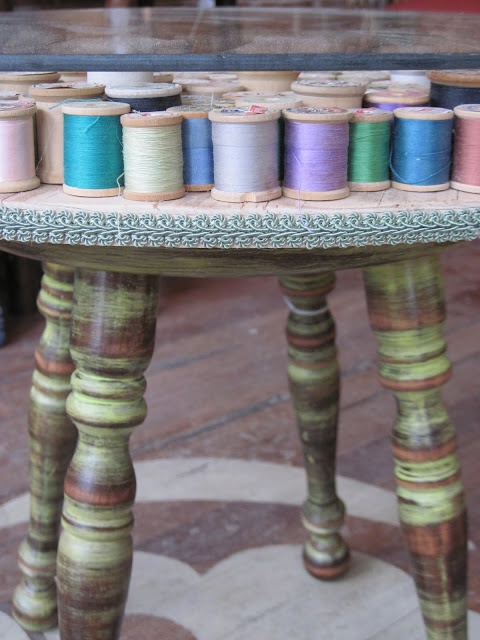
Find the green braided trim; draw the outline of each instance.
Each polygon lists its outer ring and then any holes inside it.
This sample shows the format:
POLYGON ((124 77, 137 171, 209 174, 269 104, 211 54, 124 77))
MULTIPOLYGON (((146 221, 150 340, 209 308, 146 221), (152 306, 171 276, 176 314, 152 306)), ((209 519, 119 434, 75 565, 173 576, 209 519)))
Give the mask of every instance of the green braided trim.
POLYGON ((311 214, 298 215, 269 213, 260 214, 206 215, 131 214, 58 211, 38 211, 0 206, 0 237, 8 241, 93 246, 119 246, 197 248, 308 248, 357 247, 422 243, 443 243, 474 239, 480 236, 480 209, 475 208, 428 211, 418 210, 362 214, 358 213, 311 214))

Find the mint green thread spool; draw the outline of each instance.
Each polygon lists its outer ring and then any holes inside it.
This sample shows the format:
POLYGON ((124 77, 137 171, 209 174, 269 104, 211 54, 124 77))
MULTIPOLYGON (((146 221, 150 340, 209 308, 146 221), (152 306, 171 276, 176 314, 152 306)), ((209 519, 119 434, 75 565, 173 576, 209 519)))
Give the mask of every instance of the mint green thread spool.
POLYGON ((348 183, 351 191, 379 191, 387 189, 391 186, 389 175, 391 124, 393 117, 391 112, 372 107, 353 110, 349 130, 348 173, 348 183))
POLYGON ((88 197, 100 197, 120 195, 123 178, 122 130, 120 116, 130 111, 130 105, 123 103, 95 102, 84 101, 65 104, 62 108, 64 120, 64 178, 63 189, 66 194, 88 197))

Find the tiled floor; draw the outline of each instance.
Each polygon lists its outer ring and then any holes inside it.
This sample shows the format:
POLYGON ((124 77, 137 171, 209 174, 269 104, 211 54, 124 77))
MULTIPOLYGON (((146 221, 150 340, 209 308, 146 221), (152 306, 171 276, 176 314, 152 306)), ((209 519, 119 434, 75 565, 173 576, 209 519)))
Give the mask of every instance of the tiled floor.
MULTIPOLYGON (((300 555, 303 534, 298 511, 305 489, 302 460, 289 399, 285 369, 284 323, 287 312, 274 278, 227 280, 166 280, 158 321, 156 354, 147 373, 149 416, 131 438, 138 479, 134 571, 121 640, 272 640, 281 637, 293 640, 419 640, 424 639, 397 520, 389 437, 394 408, 391 396, 378 385, 375 367, 375 341, 368 327, 360 272, 339 272, 337 287, 329 299, 337 322, 339 355, 343 374, 338 466, 340 491, 349 512, 344 532, 354 552, 350 574, 332 583, 319 583, 303 572, 300 555)), ((470 579, 471 639, 480 638, 480 477, 478 470, 480 439, 476 436, 479 411, 480 333, 480 242, 446 250, 443 261, 449 313, 446 331, 455 374, 444 390, 445 402, 458 429, 460 457, 470 513, 470 579)), ((10 328, 10 343, 0 350, 0 415, 2 432, 0 455, 0 640, 57 639, 58 632, 26 635, 9 616, 9 600, 19 576, 14 555, 25 531, 27 512, 27 438, 26 415, 32 363, 32 353, 44 324, 39 316, 18 320, 10 328)))

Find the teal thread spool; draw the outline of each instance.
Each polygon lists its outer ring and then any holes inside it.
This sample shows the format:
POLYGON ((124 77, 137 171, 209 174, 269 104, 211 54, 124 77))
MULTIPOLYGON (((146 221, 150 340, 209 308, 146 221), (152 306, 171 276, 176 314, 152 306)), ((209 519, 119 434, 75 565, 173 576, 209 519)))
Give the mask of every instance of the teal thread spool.
POLYGON ((378 191, 388 189, 391 185, 389 173, 391 124, 393 117, 391 112, 376 108, 363 108, 352 111, 349 130, 348 171, 348 184, 351 191, 378 191))
POLYGON ((452 156, 453 111, 449 109, 430 107, 404 107, 394 110, 394 125, 391 158, 392 186, 400 190, 426 192, 446 190, 450 185, 450 172, 452 156))
POLYGON ((130 105, 122 103, 96 102, 85 101, 65 104, 62 108, 64 120, 64 178, 63 191, 68 194, 89 197, 119 196, 123 178, 122 133, 120 115, 130 112, 130 105))

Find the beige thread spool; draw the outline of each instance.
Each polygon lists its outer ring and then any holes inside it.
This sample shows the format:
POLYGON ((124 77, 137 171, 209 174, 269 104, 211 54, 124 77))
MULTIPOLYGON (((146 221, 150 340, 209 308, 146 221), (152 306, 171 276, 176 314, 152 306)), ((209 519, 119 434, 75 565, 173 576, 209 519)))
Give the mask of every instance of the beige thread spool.
POLYGON ((240 97, 235 102, 235 106, 246 106, 255 105, 268 108, 281 110, 292 107, 302 106, 302 100, 292 92, 287 93, 267 94, 261 94, 261 93, 240 97))
POLYGON ((346 109, 361 108, 363 98, 367 85, 363 83, 350 81, 320 81, 300 80, 292 83, 291 88, 293 92, 299 96, 304 105, 318 108, 327 107, 336 107, 346 109))
POLYGON ((365 107, 373 107, 382 108, 393 112, 393 109, 405 106, 428 106, 429 94, 427 90, 417 90, 409 88, 403 88, 397 87, 384 90, 379 90, 375 89, 369 90, 365 93, 363 101, 365 107))
POLYGON ((6 72, 0 73, 0 90, 7 90, 17 92, 19 95, 28 97, 29 93, 29 89, 32 85, 40 83, 48 83, 57 82, 60 77, 60 73, 51 71, 53 72, 6 72))
POLYGON ((153 82, 164 83, 173 83, 174 74, 171 72, 154 72, 153 75, 153 82))
POLYGON ((37 150, 38 159, 37 166, 37 174, 42 183, 53 184, 63 184, 64 177, 63 156, 63 115, 61 104, 65 100, 88 99, 100 98, 104 92, 105 86, 88 83, 59 83, 45 83, 34 85, 30 88, 30 95, 35 99, 37 106, 36 120, 37 150))
POLYGON ((239 83, 247 90, 269 93, 276 93, 290 90, 292 82, 297 80, 299 72, 295 71, 243 71, 237 73, 239 83))
POLYGON ((278 182, 278 161, 279 151, 278 120, 281 112, 277 110, 266 110, 261 113, 256 113, 247 108, 239 107, 231 110, 223 109, 209 111, 209 118, 212 122, 212 137, 214 153, 214 164, 215 186, 210 193, 213 199, 234 203, 245 202, 261 202, 275 199, 281 196, 281 188, 278 182))
POLYGON ((36 111, 36 105, 32 102, 21 100, 6 100, 0 102, 0 126, 2 130, 0 137, 0 193, 7 193, 32 190, 40 186, 40 180, 35 174, 35 157, 33 117, 36 111))
POLYGON ((208 98, 220 98, 227 92, 239 91, 245 88, 237 81, 214 81, 206 79, 196 79, 192 81, 182 81, 182 90, 185 94, 202 96, 208 98))
POLYGON ((122 194, 126 199, 140 201, 161 201, 182 198, 185 194, 185 188, 183 182, 183 174, 181 134, 182 115, 165 111, 145 113, 131 113, 122 115, 120 120, 123 128, 123 147, 124 153, 125 187, 122 194), (162 148, 162 141, 156 133, 160 134, 167 129, 171 137, 168 153, 166 147, 162 148), (141 137, 140 141, 134 141, 138 133, 141 137))

